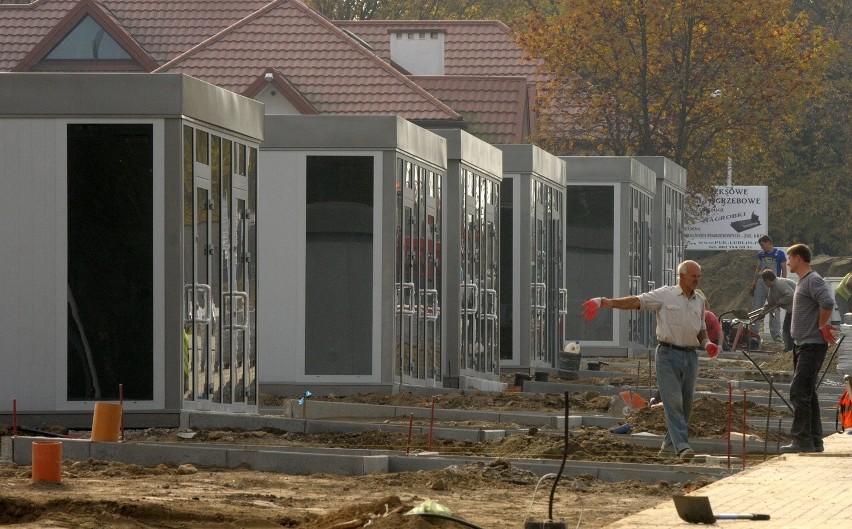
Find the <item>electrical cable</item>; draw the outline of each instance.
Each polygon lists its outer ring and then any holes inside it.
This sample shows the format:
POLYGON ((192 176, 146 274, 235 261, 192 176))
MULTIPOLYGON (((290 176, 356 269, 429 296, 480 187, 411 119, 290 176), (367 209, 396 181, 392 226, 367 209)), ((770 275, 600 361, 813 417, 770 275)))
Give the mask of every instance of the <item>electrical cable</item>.
POLYGON ((538 488, 543 481, 548 478, 556 477, 556 474, 552 473, 548 473, 540 477, 540 478, 537 482, 533 492, 531 500, 526 519, 529 519, 531 514, 535 499, 535 497, 538 488))
POLYGON ((548 519, 553 520, 553 502, 556 488, 560 479, 566 463, 568 453, 569 437, 569 421, 570 399, 570 391, 565 391, 565 405, 564 428, 564 446, 563 455, 560 467, 554 480, 549 497, 548 514, 548 519))

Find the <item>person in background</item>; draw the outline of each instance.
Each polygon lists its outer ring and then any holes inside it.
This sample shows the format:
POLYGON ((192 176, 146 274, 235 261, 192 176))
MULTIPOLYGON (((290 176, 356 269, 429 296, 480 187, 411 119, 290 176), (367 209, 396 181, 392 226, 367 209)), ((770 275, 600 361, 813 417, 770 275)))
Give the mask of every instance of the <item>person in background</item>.
POLYGON ((710 309, 710 305, 706 295, 700 289, 696 289, 696 293, 704 300, 705 318, 705 324, 707 332, 707 336, 710 341, 715 344, 721 349, 723 346, 724 338, 721 324, 718 318, 710 309))
POLYGON ((852 272, 846 274, 838 285, 835 290, 835 302, 838 308, 841 322, 844 322, 844 315, 850 312, 850 304, 852 301, 852 272))
POLYGON ((771 306, 784 309, 786 312, 782 326, 782 332, 785 352, 793 350, 794 344, 790 331, 792 315, 792 306, 796 283, 792 280, 784 277, 778 278, 773 271, 766 269, 761 274, 762 280, 768 291, 767 300, 763 308, 767 308, 771 306))
MULTIPOLYGON (((760 277, 762 271, 768 269, 773 271, 777 277, 787 278, 787 269, 784 263, 787 259, 784 251, 774 247, 772 240, 768 235, 764 235, 758 239, 761 250, 757 252, 757 265, 754 271, 753 280, 750 286, 750 293, 753 297, 751 309, 756 310, 762 308, 766 301, 768 291, 760 277)), ((779 319, 778 309, 774 309, 770 314, 770 331, 773 341, 782 342, 781 326, 779 319)), ((763 319, 752 324, 751 331, 760 332, 759 327, 763 325, 763 319)))
POLYGON ((793 358, 794 373, 790 388, 790 398, 794 411, 791 429, 792 443, 781 447, 781 453, 823 452, 823 434, 819 403, 816 388, 820 370, 826 355, 828 345, 836 342, 836 329, 829 323, 835 303, 823 278, 809 267, 812 256, 810 248, 803 244, 796 244, 788 248, 788 264, 790 271, 797 274, 800 278, 795 290, 792 307, 791 333, 795 343, 793 358))
POLYGON ((695 293, 701 276, 701 267, 696 261, 686 260, 678 266, 679 282, 674 286, 664 286, 643 294, 612 299, 604 297, 593 298, 583 303, 583 314, 586 320, 594 319, 599 308, 611 308, 625 310, 643 310, 656 312, 656 334, 658 342, 655 358, 657 381, 664 407, 667 430, 659 455, 664 458, 673 450, 681 460, 690 460, 695 454, 688 440, 688 423, 691 412, 698 372, 697 348, 702 347, 712 359, 719 353, 719 347, 708 339, 704 318, 704 300, 695 293))

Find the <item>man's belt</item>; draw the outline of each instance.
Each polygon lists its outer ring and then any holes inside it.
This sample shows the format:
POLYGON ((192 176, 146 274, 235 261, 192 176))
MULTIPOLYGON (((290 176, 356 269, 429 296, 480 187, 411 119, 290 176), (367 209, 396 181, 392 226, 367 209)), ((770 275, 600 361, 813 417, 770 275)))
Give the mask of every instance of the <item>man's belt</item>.
POLYGON ((697 348, 693 347, 685 347, 679 346, 664 342, 659 342, 659 345, 662 347, 685 352, 695 352, 697 348))

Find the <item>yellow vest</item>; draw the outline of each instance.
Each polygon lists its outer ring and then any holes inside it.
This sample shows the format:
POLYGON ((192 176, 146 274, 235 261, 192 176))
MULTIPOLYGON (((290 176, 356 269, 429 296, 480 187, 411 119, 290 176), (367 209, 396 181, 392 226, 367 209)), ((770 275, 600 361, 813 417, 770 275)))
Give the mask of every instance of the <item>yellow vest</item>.
POLYGON ((852 278, 852 271, 851 273, 846 274, 840 283, 837 287, 835 291, 836 295, 840 295, 844 299, 847 301, 850 301, 850 294, 852 294, 852 286, 850 286, 850 278, 852 278))

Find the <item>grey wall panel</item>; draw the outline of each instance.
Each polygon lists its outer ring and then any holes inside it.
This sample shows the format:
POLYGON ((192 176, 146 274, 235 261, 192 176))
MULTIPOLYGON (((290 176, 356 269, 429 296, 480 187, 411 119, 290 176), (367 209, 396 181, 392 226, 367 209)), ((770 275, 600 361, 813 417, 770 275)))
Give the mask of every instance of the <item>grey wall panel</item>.
POLYGON ((0 208, 3 220, 0 224, 0 288, 4 294, 0 306, 0 364, 3 368, 0 383, 0 410, 10 410, 12 399, 17 399, 19 411, 55 409, 57 398, 57 359, 64 361, 66 345, 64 337, 66 330, 65 305, 65 243, 56 236, 65 232, 65 213, 64 182, 58 183, 59 157, 57 146, 57 124, 51 120, 27 120, 5 119, 0 121, 0 208))
POLYGON ((564 156, 560 159, 565 161, 567 169, 566 177, 568 182, 595 183, 618 182, 632 182, 641 189, 653 195, 656 193, 655 173, 635 158, 620 156, 564 156))
POLYGON ((404 119, 394 116, 344 116, 340 115, 304 116, 277 115, 266 117, 263 149, 289 148, 347 150, 345 149, 395 149, 411 154, 428 163, 441 167, 446 167, 446 142, 443 138, 404 119), (299 134, 291 134, 295 129, 299 134))
POLYGON ((263 104, 183 74, 101 73, 63 73, 0 73, 0 115, 15 116, 114 116, 121 117, 178 116, 183 115, 255 139, 263 139, 263 104))
MULTIPOLYGON (((380 359, 380 382, 393 384, 394 376, 393 364, 396 356, 395 335, 395 325, 397 325, 395 306, 396 274, 396 248, 397 242, 395 236, 386 236, 374 241, 374 246, 379 246, 380 254, 374 261, 374 265, 382 268, 374 272, 374 276, 379 277, 379 284, 374 286, 374 300, 379 308, 373 321, 374 347, 378 348, 380 359)), ((396 193, 386 192, 386 190, 395 189, 399 160, 398 153, 394 151, 387 151, 382 153, 377 169, 382 171, 383 185, 374 188, 376 209, 373 213, 379 216, 381 234, 395 234, 398 199, 396 193)))
POLYGON ((431 131, 447 139, 447 160, 463 161, 476 171, 483 172, 499 181, 502 177, 503 167, 502 160, 503 156, 501 150, 488 143, 483 141, 476 137, 459 129, 435 129, 431 131))
POLYGON ((155 347, 162 347, 165 352, 164 365, 164 385, 165 389, 164 402, 166 409, 179 409, 181 405, 181 383, 183 344, 182 306, 183 300, 183 252, 175 249, 184 248, 184 228, 182 161, 182 120, 178 119, 165 120, 164 135, 164 145, 154 147, 165 149, 164 155, 165 177, 163 195, 164 205, 163 218, 164 264, 164 309, 161 316, 164 333, 162 345, 155 343, 155 347))
POLYGON ((269 150, 260 150, 259 155, 262 190, 258 198, 258 216, 266 220, 258 224, 258 245, 262 250, 258 272, 258 303, 263 309, 258 326, 258 356, 264 368, 259 371, 260 383, 274 383, 301 377, 304 369, 297 360, 304 358, 305 257, 305 159, 301 153, 269 150))
POLYGON ((565 163, 561 160, 565 157, 557 157, 550 153, 533 145, 525 144, 514 145, 510 144, 499 144, 494 146, 503 151, 503 172, 508 173, 531 173, 546 179, 560 186, 566 185, 566 174, 565 163))

